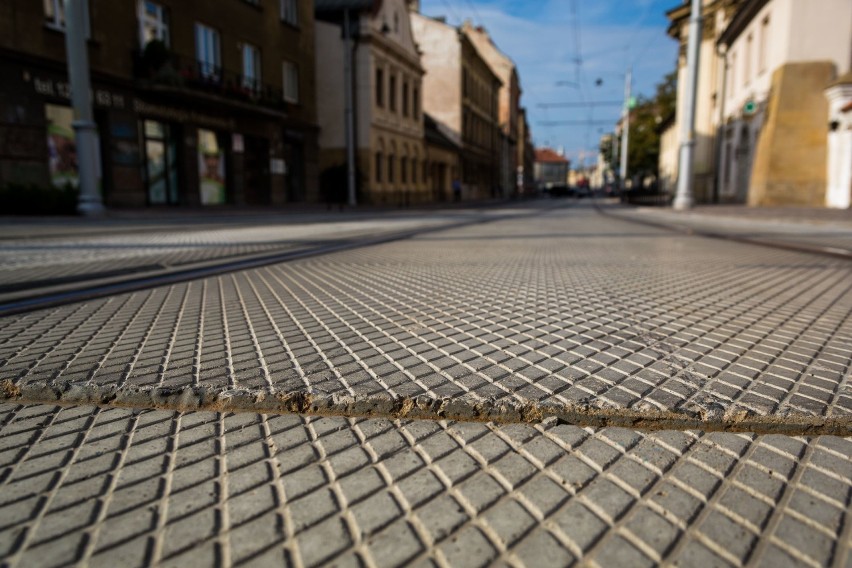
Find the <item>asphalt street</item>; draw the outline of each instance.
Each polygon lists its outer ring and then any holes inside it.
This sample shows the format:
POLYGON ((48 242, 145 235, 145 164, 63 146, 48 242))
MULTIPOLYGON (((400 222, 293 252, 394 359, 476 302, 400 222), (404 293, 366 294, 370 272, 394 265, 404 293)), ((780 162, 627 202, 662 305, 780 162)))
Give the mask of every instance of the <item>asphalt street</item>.
MULTIPOLYGON (((599 212, 587 202, 538 203, 469 214, 461 225, 458 213, 405 221, 427 231, 405 238, 0 317, 0 416, 0 562, 10 566, 82 564, 297 565, 562 565, 577 561, 600 565, 848 565, 852 560, 852 263, 842 258, 683 234, 599 212)), ((219 228, 162 237, 209 243, 275 242, 340 238, 342 229, 318 222, 316 226, 219 228)), ((128 240, 142 258, 162 256, 161 234, 94 236, 128 240)), ((87 265, 91 257, 85 248, 70 246, 67 254, 45 251, 43 267, 87 265)), ((395 229, 377 216, 346 235, 354 241, 395 229)), ((29 258, 23 249, 3 252, 10 261, 29 258)))

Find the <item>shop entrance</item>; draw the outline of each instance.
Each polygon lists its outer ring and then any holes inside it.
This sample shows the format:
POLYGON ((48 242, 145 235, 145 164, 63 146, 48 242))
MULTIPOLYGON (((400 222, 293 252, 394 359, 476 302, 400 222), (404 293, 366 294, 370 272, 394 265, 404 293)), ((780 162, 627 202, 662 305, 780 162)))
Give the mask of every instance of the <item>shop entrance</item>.
POLYGON ((247 205, 269 205, 271 201, 270 196, 270 179, 269 175, 270 147, 268 139, 253 137, 245 137, 244 170, 245 187, 244 191, 245 201, 247 205))
POLYGON ((143 129, 145 160, 145 177, 148 201, 149 205, 175 205, 179 204, 180 194, 178 180, 177 155, 175 136, 172 128, 168 124, 152 120, 143 120, 143 129))

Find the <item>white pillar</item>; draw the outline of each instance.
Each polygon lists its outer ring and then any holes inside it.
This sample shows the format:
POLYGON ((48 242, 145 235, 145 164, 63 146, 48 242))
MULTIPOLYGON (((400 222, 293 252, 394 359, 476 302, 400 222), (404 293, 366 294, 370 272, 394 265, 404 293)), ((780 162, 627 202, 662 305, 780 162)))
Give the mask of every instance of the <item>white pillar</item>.
POLYGON ((846 209, 852 206, 852 143, 852 111, 842 112, 843 107, 852 101, 852 83, 841 83, 830 86, 825 92, 829 105, 829 123, 833 128, 829 131, 827 144, 828 148, 826 207, 846 209))
POLYGON ((702 29, 701 0, 692 0, 688 34, 687 57, 687 75, 685 95, 685 110, 682 122, 681 142, 677 191, 673 205, 674 209, 681 210, 692 208, 693 202, 693 166, 695 143, 695 122, 700 43, 702 29))

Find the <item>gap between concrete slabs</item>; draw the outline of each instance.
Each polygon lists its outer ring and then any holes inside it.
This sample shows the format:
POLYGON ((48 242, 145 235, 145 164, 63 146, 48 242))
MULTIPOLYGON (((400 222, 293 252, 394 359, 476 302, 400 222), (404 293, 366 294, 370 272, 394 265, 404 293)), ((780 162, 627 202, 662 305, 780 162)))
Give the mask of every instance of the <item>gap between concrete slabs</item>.
POLYGON ((499 423, 536 423, 552 417, 563 423, 584 427, 623 427, 639 430, 698 430, 800 436, 825 435, 852 436, 852 417, 789 416, 779 415, 760 416, 738 408, 722 411, 699 408, 677 411, 643 410, 596 406, 592 404, 564 404, 532 401, 521 403, 504 400, 484 400, 466 396, 439 399, 426 396, 395 398, 386 394, 359 396, 332 394, 306 390, 271 392, 263 390, 233 389, 215 389, 193 386, 179 388, 159 387, 114 387, 58 382, 18 386, 7 380, 0 383, 0 401, 22 403, 81 404, 136 408, 155 408, 182 411, 199 410, 277 414, 294 413, 323 416, 351 416, 494 422, 499 423))

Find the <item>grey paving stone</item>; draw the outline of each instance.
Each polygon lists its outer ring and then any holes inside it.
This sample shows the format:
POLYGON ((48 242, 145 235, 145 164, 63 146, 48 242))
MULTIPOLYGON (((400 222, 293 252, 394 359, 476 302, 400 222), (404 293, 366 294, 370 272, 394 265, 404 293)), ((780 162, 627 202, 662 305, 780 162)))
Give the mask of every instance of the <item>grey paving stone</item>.
POLYGON ((374 412, 416 416, 533 416, 534 411, 589 414, 606 419, 611 411, 702 423, 768 417, 765 422, 833 423, 841 433, 850 431, 852 393, 848 380, 852 356, 852 269, 848 262, 753 246, 680 236, 595 215, 590 209, 569 209, 530 219, 516 219, 456 229, 404 241, 0 319, 0 379, 5 393, 50 399, 266 409, 331 408, 341 412, 374 412))
POLYGON ((533 425, 224 413, 3 404, 0 408, 0 560, 3 566, 120 565, 357 565, 388 566, 417 565, 568 565, 578 562, 599 566, 708 565, 842 566, 850 557, 849 527, 852 516, 852 438, 665 431, 644 432, 615 428, 591 429, 549 422, 533 425))

